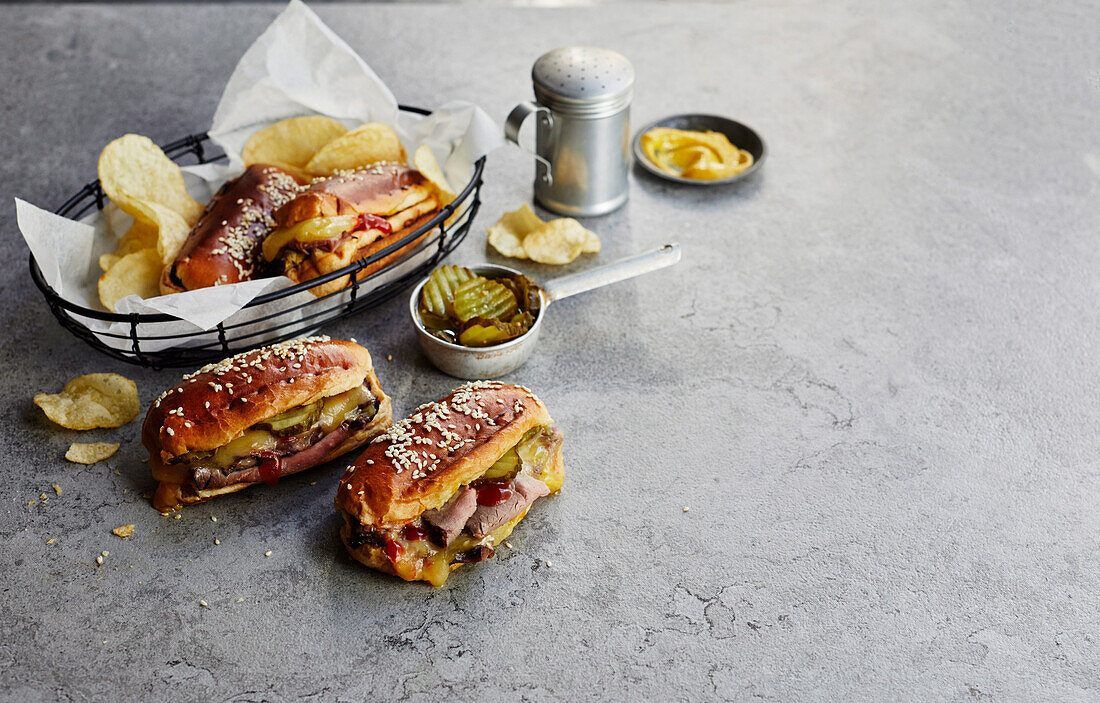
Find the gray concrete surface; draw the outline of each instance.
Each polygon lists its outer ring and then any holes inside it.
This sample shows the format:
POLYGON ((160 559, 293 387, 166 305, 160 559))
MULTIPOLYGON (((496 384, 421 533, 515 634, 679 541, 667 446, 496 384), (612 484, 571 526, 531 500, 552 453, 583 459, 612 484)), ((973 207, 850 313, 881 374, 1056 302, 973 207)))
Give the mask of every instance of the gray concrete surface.
MULTIPOLYGON (((631 57, 639 77, 634 123, 689 109, 724 113, 758 127, 772 148, 760 178, 728 190, 674 188, 636 174, 626 209, 587 223, 604 236, 604 253, 572 265, 576 270, 675 239, 685 247, 680 267, 555 305, 536 357, 511 377, 540 393, 567 434, 567 482, 563 494, 538 506, 511 539, 515 548, 433 590, 366 571, 341 554, 332 502, 338 465, 186 510, 180 520, 162 518, 140 495, 151 487, 135 424, 86 436, 125 443, 114 459, 86 468, 61 460, 75 434, 50 425, 29 400, 80 373, 117 370, 136 379, 145 404, 176 377, 117 364, 88 350, 56 325, 28 278, 10 197, 53 205, 93 176, 99 147, 127 130, 162 141, 204 128, 236 59, 279 6, 0 7, 0 172, 2 252, 0 443, 5 452, 0 529, 0 698, 6 701, 709 700, 822 701, 1100 701, 1098 502, 1100 84, 1096 5, 956 2, 822 3, 799 0, 773 4, 611 6, 553 11, 474 7, 317 7, 407 103, 430 106, 458 96, 477 100, 498 119, 529 93, 528 69, 541 51, 571 42, 607 45, 631 57), (109 532, 124 522, 137 525, 126 542, 109 532)), ((399 413, 446 393, 455 382, 429 368, 418 352, 400 299, 326 331, 368 343, 399 413)), ((478 226, 455 260, 484 260, 484 226, 528 198, 532 163, 515 150, 492 156, 478 226)))

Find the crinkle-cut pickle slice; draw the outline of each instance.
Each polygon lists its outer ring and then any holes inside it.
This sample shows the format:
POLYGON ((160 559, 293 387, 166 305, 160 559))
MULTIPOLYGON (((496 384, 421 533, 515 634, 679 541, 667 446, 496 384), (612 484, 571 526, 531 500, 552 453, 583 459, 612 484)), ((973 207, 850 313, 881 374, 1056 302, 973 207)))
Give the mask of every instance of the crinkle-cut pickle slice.
POLYGON ((454 299, 455 316, 464 323, 476 317, 488 319, 496 318, 505 319, 512 317, 519 309, 515 294, 508 288, 499 282, 479 276, 463 283, 456 289, 454 299))
POLYGON ((498 319, 487 319, 476 317, 465 323, 458 337, 459 344, 471 347, 478 347, 489 346, 511 340, 524 334, 529 328, 526 319, 512 322, 504 322, 498 319))
POLYGON ((454 305, 455 291, 461 284, 477 277, 470 269, 453 265, 447 265, 434 270, 421 292, 421 302, 424 308, 430 312, 441 317, 455 317, 454 305))

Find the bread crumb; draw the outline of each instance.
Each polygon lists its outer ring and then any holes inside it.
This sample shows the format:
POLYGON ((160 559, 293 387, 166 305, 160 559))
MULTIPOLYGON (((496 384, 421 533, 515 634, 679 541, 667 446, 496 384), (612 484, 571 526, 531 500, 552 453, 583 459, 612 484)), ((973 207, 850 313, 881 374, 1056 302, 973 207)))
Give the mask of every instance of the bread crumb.
POLYGON ((112 533, 121 538, 129 538, 133 533, 135 528, 135 524, 128 524, 117 527, 112 530, 112 533))
POLYGON ((104 559, 102 555, 98 555, 96 558, 96 562, 98 566, 102 565, 104 561, 104 559))
POLYGON ((61 495, 62 491, 61 487, 57 484, 53 484, 52 487, 55 492, 56 495, 61 495))
POLYGON ((173 515, 173 518, 177 520, 182 518, 182 514, 178 513, 177 513, 173 515))
POLYGON ((393 359, 392 355, 388 353, 386 357, 387 361, 392 361, 393 359))
POLYGON ((239 603, 241 603, 245 600, 242 598, 238 598, 236 602, 239 603))
POLYGON ((44 503, 47 499, 47 495, 45 493, 41 493, 39 497, 39 499, 43 501, 44 503))
POLYGON ((545 564, 547 568, 548 568, 552 567, 552 563, 550 560, 546 560, 545 564))

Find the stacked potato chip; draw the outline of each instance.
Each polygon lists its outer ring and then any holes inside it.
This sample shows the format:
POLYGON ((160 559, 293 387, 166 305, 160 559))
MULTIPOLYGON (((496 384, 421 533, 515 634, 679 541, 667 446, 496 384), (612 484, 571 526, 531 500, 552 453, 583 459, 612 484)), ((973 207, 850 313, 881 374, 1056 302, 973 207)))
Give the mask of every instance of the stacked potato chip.
POLYGON ((135 293, 144 298, 160 295, 159 282, 163 266, 173 260, 204 209, 187 193, 180 168, 146 137, 129 134, 109 143, 101 154, 98 164, 100 182, 104 191, 117 208, 133 217, 133 224, 120 240, 115 252, 100 257, 100 265, 104 272, 98 283, 99 296, 104 306, 113 311, 118 300, 127 295, 135 293))
POLYGON ((572 262, 582 253, 598 253, 602 246, 598 236, 570 218, 562 218, 545 222, 525 203, 521 208, 505 213, 488 231, 488 242, 501 254, 508 257, 533 260, 539 263, 560 265, 572 262))
MULTIPOLYGON (((383 123, 367 123, 350 131, 338 122, 324 116, 305 116, 283 120, 255 133, 248 141, 241 152, 245 165, 260 163, 271 164, 292 172, 304 180, 332 175, 339 171, 351 170, 382 162, 407 163, 407 154, 394 130, 383 123)), ((445 206, 454 200, 455 193, 447 182, 429 146, 423 145, 414 152, 413 166, 439 189, 445 206)))

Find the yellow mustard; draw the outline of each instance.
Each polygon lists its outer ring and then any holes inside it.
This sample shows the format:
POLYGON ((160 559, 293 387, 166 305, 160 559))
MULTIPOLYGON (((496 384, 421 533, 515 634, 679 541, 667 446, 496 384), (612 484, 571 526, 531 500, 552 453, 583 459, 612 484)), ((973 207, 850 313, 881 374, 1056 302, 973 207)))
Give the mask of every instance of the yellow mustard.
POLYGON ((724 134, 713 131, 696 131, 659 127, 648 131, 640 138, 643 151, 652 163, 663 171, 672 175, 699 180, 715 180, 738 174, 753 165, 753 156, 748 152, 733 145, 724 134))

